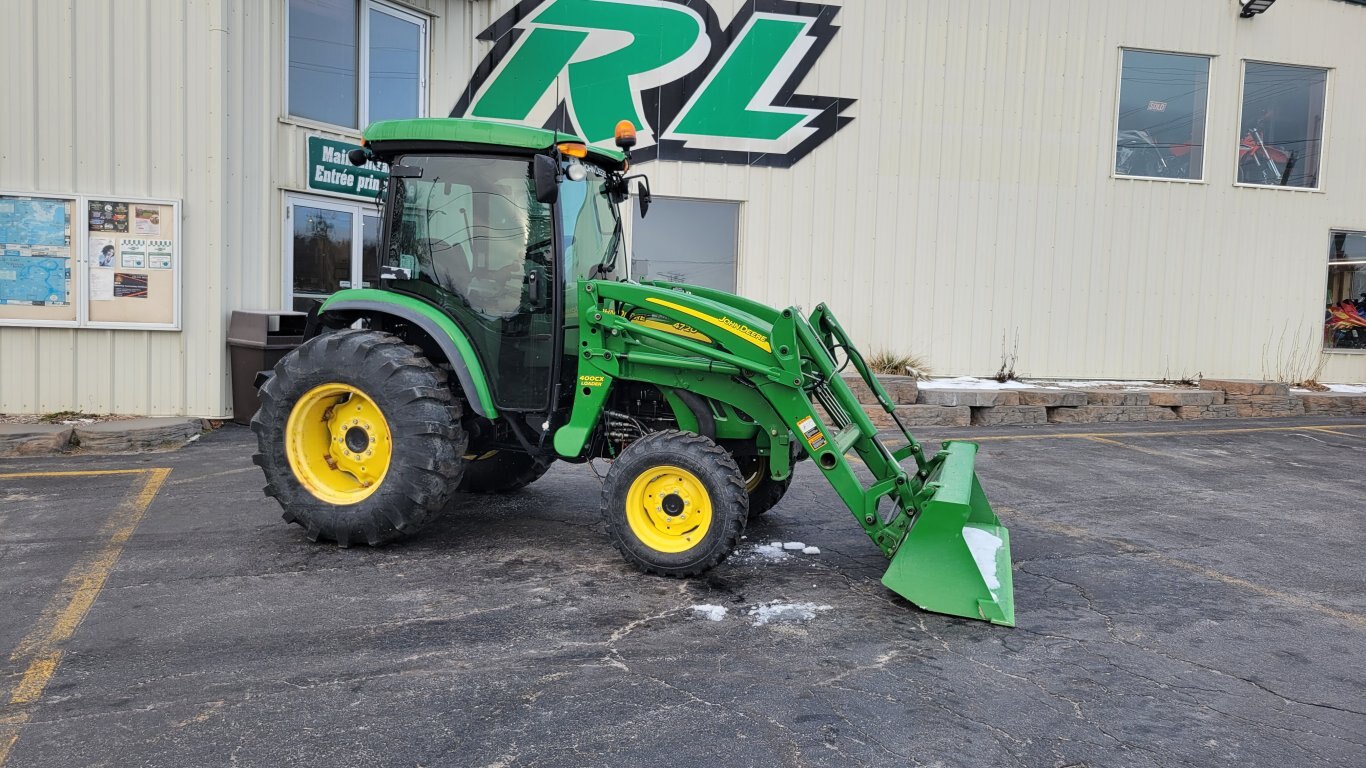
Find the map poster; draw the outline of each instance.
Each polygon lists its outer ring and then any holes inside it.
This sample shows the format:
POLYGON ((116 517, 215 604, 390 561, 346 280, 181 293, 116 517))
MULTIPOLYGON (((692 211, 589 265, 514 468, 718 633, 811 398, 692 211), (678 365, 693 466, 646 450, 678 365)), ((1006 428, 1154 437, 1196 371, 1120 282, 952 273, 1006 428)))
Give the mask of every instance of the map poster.
POLYGON ((115 272, 113 289, 115 298, 135 298, 146 299, 148 295, 148 275, 142 274, 115 272))
POLYGON ((68 256, 55 254, 29 255, 12 255, 13 251, 7 249, 0 257, 0 305, 67 306, 69 302, 70 262, 68 256))
POLYGON ((141 269, 146 267, 147 247, 147 240, 124 238, 119 246, 120 259, 119 267, 141 269))
POLYGON ((125 202, 90 200, 88 204, 88 229, 93 232, 110 232, 127 233, 129 229, 129 205, 125 202))
POLYGON ((164 270, 172 268, 173 244, 172 240, 155 239, 147 241, 146 249, 147 253, 147 267, 151 269, 159 269, 164 270))
POLYGON ((63 200, 6 196, 0 198, 0 244, 15 246, 44 246, 60 248, 69 248, 71 244, 69 228, 71 202, 63 200))
POLYGON ((134 205, 135 234, 156 236, 161 234, 160 217, 160 206, 148 206, 134 205))

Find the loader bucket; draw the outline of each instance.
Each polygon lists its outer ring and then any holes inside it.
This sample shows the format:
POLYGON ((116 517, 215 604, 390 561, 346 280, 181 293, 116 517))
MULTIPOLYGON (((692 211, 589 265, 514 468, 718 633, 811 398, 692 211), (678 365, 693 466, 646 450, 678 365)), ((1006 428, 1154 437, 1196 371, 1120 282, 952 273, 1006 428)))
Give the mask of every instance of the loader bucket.
POLYGON ((1014 626, 1013 584, 1008 531, 993 513, 974 471, 977 446, 971 443, 947 442, 941 455, 930 461, 933 468, 925 484, 934 494, 924 503, 894 555, 882 581, 885 586, 925 610, 1014 626))

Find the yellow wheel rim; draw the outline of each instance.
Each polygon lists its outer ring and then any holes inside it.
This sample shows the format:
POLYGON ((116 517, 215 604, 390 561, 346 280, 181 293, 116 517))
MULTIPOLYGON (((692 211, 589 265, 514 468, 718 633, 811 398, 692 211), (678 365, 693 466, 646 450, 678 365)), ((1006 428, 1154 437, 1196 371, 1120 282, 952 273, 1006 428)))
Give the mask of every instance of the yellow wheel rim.
POLYGON ((659 466, 650 468, 636 477, 628 490, 626 504, 626 519, 633 533, 640 541, 652 550, 671 554, 685 552, 701 543, 709 531, 713 515, 712 503, 705 487, 698 477, 685 469, 673 466, 659 466))
POLYGON ((761 457, 755 459, 746 472, 746 467, 742 464, 741 468, 744 473, 743 479, 747 493, 752 493, 759 487, 767 473, 768 467, 766 459, 761 457))
POLYGON ((351 505, 368 498, 381 486, 392 459, 392 438, 385 416, 372 399, 358 388, 341 383, 329 383, 314 388, 299 398, 292 410, 286 425, 285 438, 287 459, 296 478, 316 498, 333 505, 351 505))

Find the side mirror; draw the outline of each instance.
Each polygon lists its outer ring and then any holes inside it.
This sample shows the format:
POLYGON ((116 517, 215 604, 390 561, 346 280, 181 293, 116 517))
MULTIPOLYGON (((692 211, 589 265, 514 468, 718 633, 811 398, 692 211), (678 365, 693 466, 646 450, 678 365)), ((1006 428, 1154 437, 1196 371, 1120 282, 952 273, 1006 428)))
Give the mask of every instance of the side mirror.
POLYGON ((349 151, 348 156, 349 162, 354 166, 363 166, 373 158, 373 155, 368 148, 361 147, 349 151))
POLYGON ((643 220, 647 215, 652 202, 652 196, 648 184, 643 181, 637 184, 637 192, 640 216, 643 220))
POLYGON ((554 204, 558 199, 559 190, 558 185, 559 168, 558 163, 554 157, 547 155, 535 155, 533 163, 533 171, 536 199, 543 204, 554 204))

